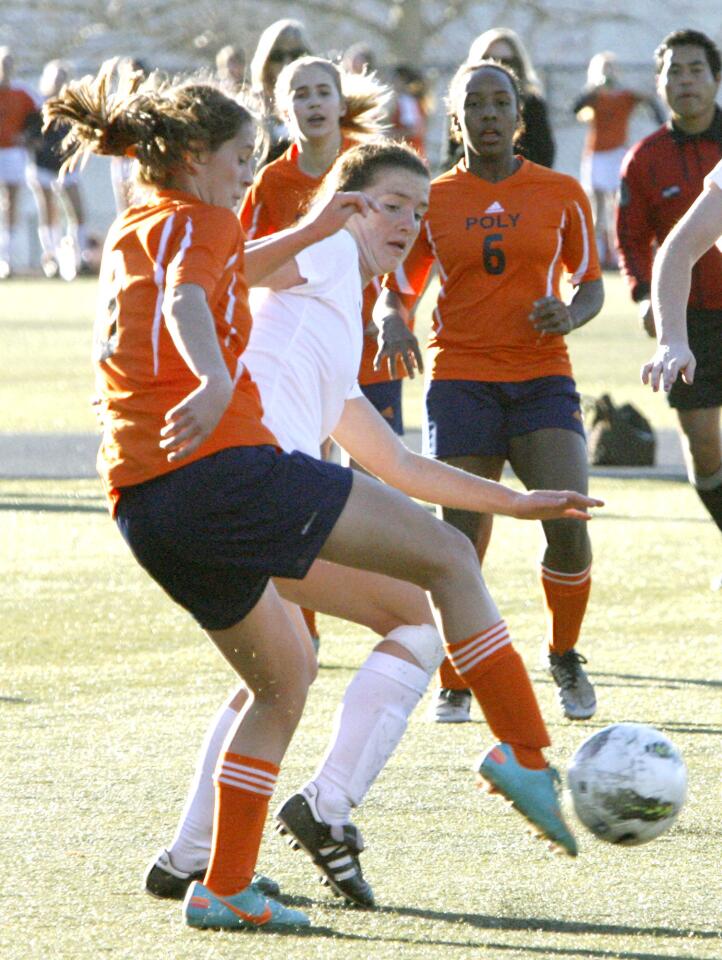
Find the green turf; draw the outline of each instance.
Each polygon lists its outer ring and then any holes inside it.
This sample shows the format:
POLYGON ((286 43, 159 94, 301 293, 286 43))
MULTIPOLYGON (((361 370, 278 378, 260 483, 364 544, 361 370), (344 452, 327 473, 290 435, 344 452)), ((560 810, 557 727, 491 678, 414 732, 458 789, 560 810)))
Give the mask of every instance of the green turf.
MULTIPOLYGON (((431 958, 438 960, 585 958, 644 960, 720 957, 719 806, 722 663, 719 644, 721 597, 707 590, 707 578, 720 570, 719 537, 690 488, 681 483, 597 478, 593 488, 608 504, 592 524, 596 580, 581 647, 588 656, 600 699, 594 721, 571 725, 558 719, 553 688, 537 665, 542 612, 535 570, 539 547, 538 525, 497 520, 486 576, 533 676, 554 744, 551 756, 563 768, 583 737, 612 721, 648 722, 665 730, 682 750, 690 770, 690 798, 675 829, 647 847, 619 850, 579 832, 582 853, 576 862, 550 856, 503 805, 474 791, 470 766, 490 734, 475 712, 475 723, 449 729, 424 722, 425 700, 411 721, 409 733, 356 818, 369 844, 362 861, 382 908, 372 914, 344 909, 318 886, 305 859, 268 831, 259 866, 280 881, 291 902, 309 911, 314 926, 307 936, 201 934, 183 929, 177 905, 153 901, 138 890, 145 861, 171 836, 206 722, 232 683, 229 671, 190 621, 137 569, 109 520, 95 481, 0 481, 0 663, 0 817, 6 889, 0 913, 0 959, 90 960, 99 957, 219 960, 240 957, 346 960, 431 958)), ((7 287, 18 303, 11 325, 4 300, 0 315, 0 378, 4 430, 93 429, 83 412, 93 284, 13 284, 7 287), (42 370, 29 389, 19 370, 35 378, 32 351, 42 370), (53 330, 44 302, 56 309, 61 328, 53 330), (30 356, 13 343, 24 336, 30 356), (44 403, 30 395, 45 390, 44 403)), ((335 705, 372 642, 359 629, 322 617, 322 670, 280 776, 279 800, 311 774, 326 742, 335 705)), ((610 314, 605 338, 591 327, 574 336, 595 338, 576 366, 591 378, 636 369, 640 335, 621 307, 618 320, 610 314)))

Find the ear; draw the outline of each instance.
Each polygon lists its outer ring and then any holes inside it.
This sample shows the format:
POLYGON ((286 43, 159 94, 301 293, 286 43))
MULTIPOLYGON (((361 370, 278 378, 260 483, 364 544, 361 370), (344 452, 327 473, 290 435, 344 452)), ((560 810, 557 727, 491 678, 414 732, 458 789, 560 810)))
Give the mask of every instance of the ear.
POLYGON ((348 112, 348 103, 346 99, 342 97, 341 100, 341 107, 339 113, 339 117, 345 117, 348 112))

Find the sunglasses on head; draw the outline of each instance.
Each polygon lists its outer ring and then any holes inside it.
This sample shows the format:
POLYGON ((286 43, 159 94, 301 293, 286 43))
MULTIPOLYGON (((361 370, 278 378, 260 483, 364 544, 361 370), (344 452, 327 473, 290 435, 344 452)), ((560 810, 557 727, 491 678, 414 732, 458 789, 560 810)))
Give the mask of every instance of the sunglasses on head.
POLYGON ((307 51, 301 48, 290 50, 283 50, 279 49, 271 51, 268 57, 268 61, 275 63, 290 63, 306 55, 307 51))

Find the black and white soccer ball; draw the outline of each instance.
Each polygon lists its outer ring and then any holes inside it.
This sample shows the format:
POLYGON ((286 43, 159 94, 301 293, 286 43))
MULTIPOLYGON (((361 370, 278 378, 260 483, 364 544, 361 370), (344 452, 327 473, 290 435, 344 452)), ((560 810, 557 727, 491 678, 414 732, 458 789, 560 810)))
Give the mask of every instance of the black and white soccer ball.
POLYGON ((687 785, 686 767, 678 750, 666 736, 649 726, 633 723, 619 723, 607 727, 586 739, 577 750, 568 769, 568 782, 576 814, 583 824, 598 838, 611 843, 630 846, 647 843, 668 830, 676 819, 685 801, 687 785))

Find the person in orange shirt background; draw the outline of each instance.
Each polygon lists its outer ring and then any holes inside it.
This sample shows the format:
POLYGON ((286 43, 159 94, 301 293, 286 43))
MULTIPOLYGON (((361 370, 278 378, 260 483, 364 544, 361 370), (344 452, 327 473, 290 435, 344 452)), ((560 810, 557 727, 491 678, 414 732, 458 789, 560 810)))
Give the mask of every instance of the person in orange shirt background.
POLYGON ((11 50, 4 45, 0 51, 0 280, 8 278, 12 272, 12 255, 17 243, 16 229, 19 189, 25 180, 27 157, 25 146, 25 130, 37 108, 36 100, 24 87, 13 82, 14 60, 11 50))
POLYGON ((614 229, 616 196, 619 185, 622 160, 627 149, 630 117, 638 105, 646 103, 659 124, 664 122, 664 115, 655 97, 623 87, 620 82, 616 56, 610 52, 599 52, 592 57, 588 66, 586 87, 573 105, 574 112, 580 120, 588 124, 582 155, 580 178, 592 204, 599 253, 604 269, 617 269, 614 229))
MULTIPOLYGON (((580 407, 564 337, 596 315, 604 302, 589 203, 577 180, 514 155, 514 141, 519 132, 521 92, 513 72, 495 60, 462 65, 452 81, 447 102, 453 125, 462 137, 465 156, 455 167, 432 182, 430 204, 420 235, 404 265, 407 287, 391 277, 373 313, 384 339, 384 355, 393 355, 405 337, 400 296, 419 294, 435 264, 441 281, 429 346, 433 360, 426 393, 425 445, 429 454, 477 475, 498 479, 507 460, 526 487, 568 488, 586 494, 588 482, 587 454, 580 407), (565 272, 576 290, 568 304, 561 299, 560 279, 565 272)), ((540 570, 547 611, 546 663, 556 683, 561 707, 567 718, 589 718, 596 709, 596 698, 576 647, 591 586, 591 544, 584 524, 563 520, 544 523, 545 547, 540 570)), ((432 717, 441 722, 469 720, 470 696, 465 681, 445 662, 432 717)), ((491 536, 491 518, 445 508, 442 516, 471 539, 482 562, 491 536)))

